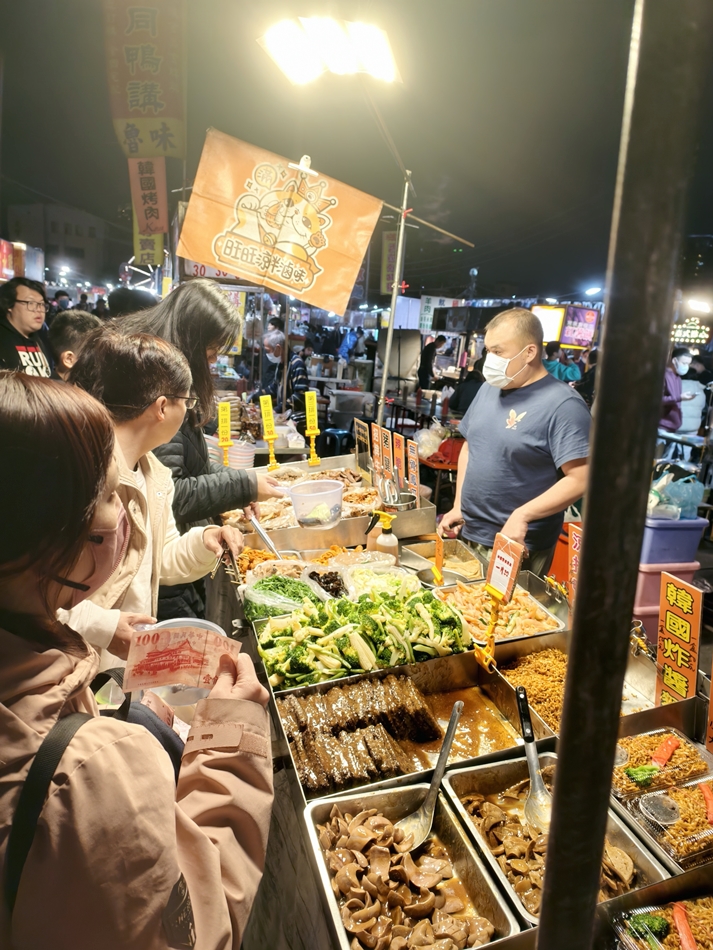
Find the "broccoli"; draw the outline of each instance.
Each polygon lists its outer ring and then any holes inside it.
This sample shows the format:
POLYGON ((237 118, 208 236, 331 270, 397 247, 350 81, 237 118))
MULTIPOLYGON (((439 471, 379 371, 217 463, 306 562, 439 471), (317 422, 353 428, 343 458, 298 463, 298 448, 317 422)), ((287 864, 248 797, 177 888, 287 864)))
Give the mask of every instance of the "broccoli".
POLYGON ((668 935, 670 931, 670 925, 664 917, 649 913, 642 913, 631 916, 628 921, 628 927, 631 934, 636 937, 644 939, 652 950, 660 950, 661 943, 668 935))
POLYGON ((284 640, 277 645, 266 649, 258 644, 258 651, 265 665, 268 675, 277 674, 284 675, 284 665, 287 659, 288 653, 288 643, 284 640))
POLYGON ((324 637, 334 632, 340 628, 342 624, 340 619, 331 619, 322 628, 324 637))
POLYGON ((642 765, 637 767, 629 767, 624 770, 625 774, 639 787, 649 787, 655 774, 659 772, 659 768, 654 765, 642 765))
POLYGON ((291 674, 310 674, 314 672, 314 668, 313 659, 304 643, 298 643, 291 648, 287 654, 287 665, 291 674))
POLYGON ((421 595, 421 601, 423 604, 428 605, 434 602, 439 603, 443 603, 437 598, 436 598, 432 592, 426 589, 421 595))
POLYGON ((348 635, 345 634, 336 640, 336 645, 344 661, 350 670, 360 670, 361 666, 357 652, 352 645, 348 635))

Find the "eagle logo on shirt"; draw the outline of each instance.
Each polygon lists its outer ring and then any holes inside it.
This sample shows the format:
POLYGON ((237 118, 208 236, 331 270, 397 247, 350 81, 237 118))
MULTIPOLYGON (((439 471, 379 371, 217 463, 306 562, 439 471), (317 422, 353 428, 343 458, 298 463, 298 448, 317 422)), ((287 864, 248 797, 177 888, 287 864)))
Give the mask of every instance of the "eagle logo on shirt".
POLYGON ((527 413, 527 411, 522 412, 518 416, 515 412, 512 408, 506 421, 506 429, 516 429, 518 424, 524 417, 527 413))

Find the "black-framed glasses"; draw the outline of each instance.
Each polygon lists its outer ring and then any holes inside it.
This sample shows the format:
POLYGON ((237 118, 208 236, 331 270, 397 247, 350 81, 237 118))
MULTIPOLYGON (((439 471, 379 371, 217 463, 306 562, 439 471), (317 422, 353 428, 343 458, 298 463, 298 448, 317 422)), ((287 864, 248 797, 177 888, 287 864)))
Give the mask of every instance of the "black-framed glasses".
POLYGON ((160 394, 144 406, 126 405, 107 403, 108 409, 117 409, 122 408, 135 410, 141 413, 151 406, 161 396, 167 399, 180 399, 185 401, 186 409, 191 411, 198 405, 198 396, 190 396, 163 394, 160 394))
POLYGON ((47 303, 40 301, 41 302, 24 300, 17 298, 14 304, 23 304, 31 312, 41 312, 48 313, 50 308, 47 303))

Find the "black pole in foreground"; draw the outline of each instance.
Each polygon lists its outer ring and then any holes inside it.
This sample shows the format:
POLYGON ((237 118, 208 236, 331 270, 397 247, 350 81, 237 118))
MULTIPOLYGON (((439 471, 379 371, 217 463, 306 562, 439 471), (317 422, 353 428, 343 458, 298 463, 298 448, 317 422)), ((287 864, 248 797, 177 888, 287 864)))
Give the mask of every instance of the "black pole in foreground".
POLYGON ((593 925, 637 575, 661 399, 663 374, 669 346, 686 192, 693 165, 701 95, 713 47, 713 2, 709 0, 636 0, 608 262, 606 324, 598 375, 590 475, 559 752, 552 822, 537 944, 538 950, 590 950, 593 925))

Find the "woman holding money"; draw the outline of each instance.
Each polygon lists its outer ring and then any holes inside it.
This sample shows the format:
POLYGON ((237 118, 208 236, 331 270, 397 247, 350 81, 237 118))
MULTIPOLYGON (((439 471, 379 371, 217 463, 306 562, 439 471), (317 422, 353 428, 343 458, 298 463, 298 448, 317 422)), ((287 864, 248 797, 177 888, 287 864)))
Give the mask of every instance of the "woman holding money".
POLYGON ((103 584, 117 566, 120 505, 112 419, 100 404, 78 388, 21 374, 0 373, 0 630, 0 850, 4 888, 0 901, 0 946, 21 950, 97 950, 167 950, 171 947, 238 948, 262 872, 272 801, 272 768, 266 691, 259 684, 249 657, 221 657, 218 678, 208 698, 198 703, 176 786, 170 759, 146 728, 99 715, 89 686, 98 668, 98 655, 76 632, 55 620, 56 611, 103 584), (76 712, 87 714, 78 731, 66 741, 37 822, 12 825, 22 808, 29 770, 46 736, 76 712))
MULTIPOLYGON (((237 309, 213 280, 193 279, 174 290, 156 307, 122 319, 118 325, 124 333, 151 333, 175 345, 187 357, 193 377, 193 390, 197 397, 197 405, 187 413, 185 420, 176 434, 155 450, 157 458, 172 471, 175 486, 173 509, 179 531, 183 532, 192 526, 218 520, 222 512, 247 506, 252 502, 280 496, 275 479, 249 471, 240 471, 211 462, 202 427, 215 416, 215 394, 211 368, 217 357, 235 342, 240 333, 240 317, 237 309)), ((159 597, 159 615, 161 619, 185 615, 195 616, 197 597, 195 589, 189 585, 162 586, 159 597)))

